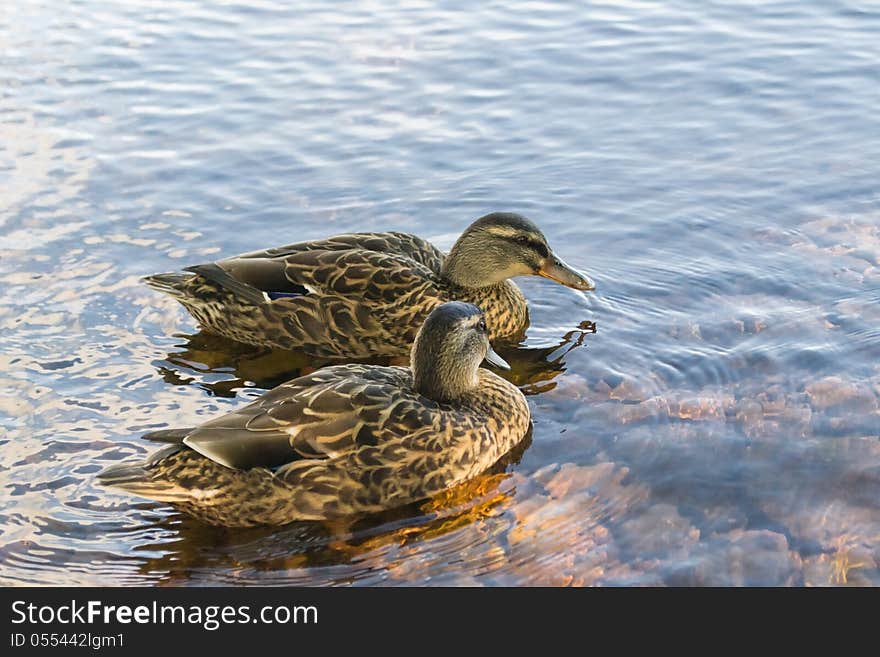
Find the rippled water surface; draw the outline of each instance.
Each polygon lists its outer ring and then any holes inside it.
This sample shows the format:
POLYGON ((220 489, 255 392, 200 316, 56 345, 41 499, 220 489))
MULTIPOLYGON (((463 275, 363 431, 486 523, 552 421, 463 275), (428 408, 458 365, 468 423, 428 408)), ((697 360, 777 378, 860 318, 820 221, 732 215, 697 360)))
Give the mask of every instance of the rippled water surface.
POLYGON ((786 2, 430 3, 301 3, 293 10, 269 2, 13 0, 0 5, 0 416, 1 428, 0 581, 15 584, 754 584, 771 585, 880 584, 880 6, 871 2, 786 2), (193 424, 230 410, 314 364, 294 353, 260 351, 204 335, 176 302, 144 287, 138 277, 267 246, 355 230, 408 230, 447 248, 469 221, 492 210, 517 210, 537 221, 562 256, 597 279, 597 293, 585 295, 540 280, 522 279, 534 322, 521 349, 504 351, 535 416, 532 440, 493 472, 438 499, 361 522, 345 535, 317 524, 232 532, 206 527, 166 507, 96 486, 101 468, 154 450, 139 435, 150 429, 193 424))

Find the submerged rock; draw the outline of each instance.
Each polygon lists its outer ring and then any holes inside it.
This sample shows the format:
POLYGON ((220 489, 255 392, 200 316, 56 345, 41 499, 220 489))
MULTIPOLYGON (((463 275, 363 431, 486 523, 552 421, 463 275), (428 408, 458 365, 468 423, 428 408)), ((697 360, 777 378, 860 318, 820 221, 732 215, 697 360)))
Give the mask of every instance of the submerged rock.
POLYGON ((691 553, 687 561, 675 564, 674 568, 667 578, 667 583, 676 585, 701 586, 787 586, 800 584, 802 576, 802 562, 800 556, 791 550, 784 535, 768 530, 747 530, 737 529, 725 534, 711 536, 710 540, 700 543, 691 553))
POLYGON ((615 582, 642 583, 643 574, 620 561, 620 550, 608 525, 631 513, 647 499, 647 490, 642 486, 622 483, 629 471, 610 462, 586 466, 571 463, 546 466, 533 474, 532 481, 540 490, 513 505, 511 509, 516 522, 507 535, 509 546, 508 556, 515 583, 531 585, 580 586, 615 582))
POLYGON ((850 412, 872 412, 878 409, 877 397, 870 386, 845 380, 838 376, 829 376, 805 386, 805 390, 813 408, 822 410, 841 406, 845 406, 850 412))

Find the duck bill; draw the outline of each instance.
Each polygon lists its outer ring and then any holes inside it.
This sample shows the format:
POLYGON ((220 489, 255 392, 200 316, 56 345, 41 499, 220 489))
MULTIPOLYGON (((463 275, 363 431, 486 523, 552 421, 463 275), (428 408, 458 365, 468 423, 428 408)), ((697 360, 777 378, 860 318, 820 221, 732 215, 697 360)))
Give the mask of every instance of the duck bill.
POLYGON ((510 370, 511 368, 509 364, 498 354, 489 346, 485 359, 487 362, 496 367, 503 370, 510 370))
POLYGON ((587 291, 595 289, 595 284, 590 278, 574 269, 553 253, 551 252, 549 256, 545 258, 542 264, 536 273, 540 276, 544 277, 566 286, 574 289, 587 291))

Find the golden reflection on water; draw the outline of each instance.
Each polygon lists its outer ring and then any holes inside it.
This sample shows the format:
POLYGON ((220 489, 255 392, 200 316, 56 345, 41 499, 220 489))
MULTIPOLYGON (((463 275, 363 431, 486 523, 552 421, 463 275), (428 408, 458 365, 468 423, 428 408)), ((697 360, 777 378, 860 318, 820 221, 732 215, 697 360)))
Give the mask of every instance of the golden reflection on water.
MULTIPOLYGON (((180 539, 172 544, 144 545, 138 548, 149 552, 161 547, 163 556, 145 560, 139 568, 146 575, 162 574, 160 581, 168 585, 199 579, 199 573, 230 572, 229 582, 267 582, 276 584, 338 582, 339 566, 346 565, 347 581, 363 580, 375 584, 424 584, 431 583, 480 584, 482 576, 500 575, 520 584, 545 585, 583 585, 613 578, 638 580, 640 575, 619 562, 607 523, 619 521, 625 514, 642 506, 649 495, 644 487, 623 484, 627 471, 607 463, 582 468, 571 464, 544 467, 533 480, 504 470, 505 463, 426 502, 349 524, 298 523, 287 528, 253 529, 242 532, 207 527, 184 517, 170 519, 180 539), (445 576, 436 567, 448 560, 467 560, 469 576, 450 573, 445 576)), ((506 463, 516 462, 515 454, 506 463)))

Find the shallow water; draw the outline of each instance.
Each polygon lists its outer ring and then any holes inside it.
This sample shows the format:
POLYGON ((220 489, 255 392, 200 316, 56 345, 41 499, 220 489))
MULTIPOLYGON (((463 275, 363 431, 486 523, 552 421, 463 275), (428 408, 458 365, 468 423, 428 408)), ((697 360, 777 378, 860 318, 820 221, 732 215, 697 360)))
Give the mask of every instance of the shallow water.
POLYGON ((476 10, 466 3, 407 2, 395 9, 373 2, 277 9, 274 2, 20 1, 0 6, 0 418, 1 430, 0 581, 9 584, 754 584, 771 585, 880 584, 880 7, 866 2, 494 3, 476 10), (537 221, 562 256, 597 279, 597 293, 585 295, 540 280, 522 279, 534 320, 523 348, 502 353, 515 365, 510 377, 527 392, 535 420, 532 439, 495 472, 437 499, 360 523, 346 536, 310 524, 239 532, 211 529, 162 506, 96 486, 95 474, 105 466, 153 451, 139 436, 149 429, 189 425, 233 408, 313 364, 297 354, 263 352, 201 334, 177 303, 144 287, 138 277, 249 250, 351 230, 407 230, 447 247, 469 221, 492 210, 517 210, 537 221))

